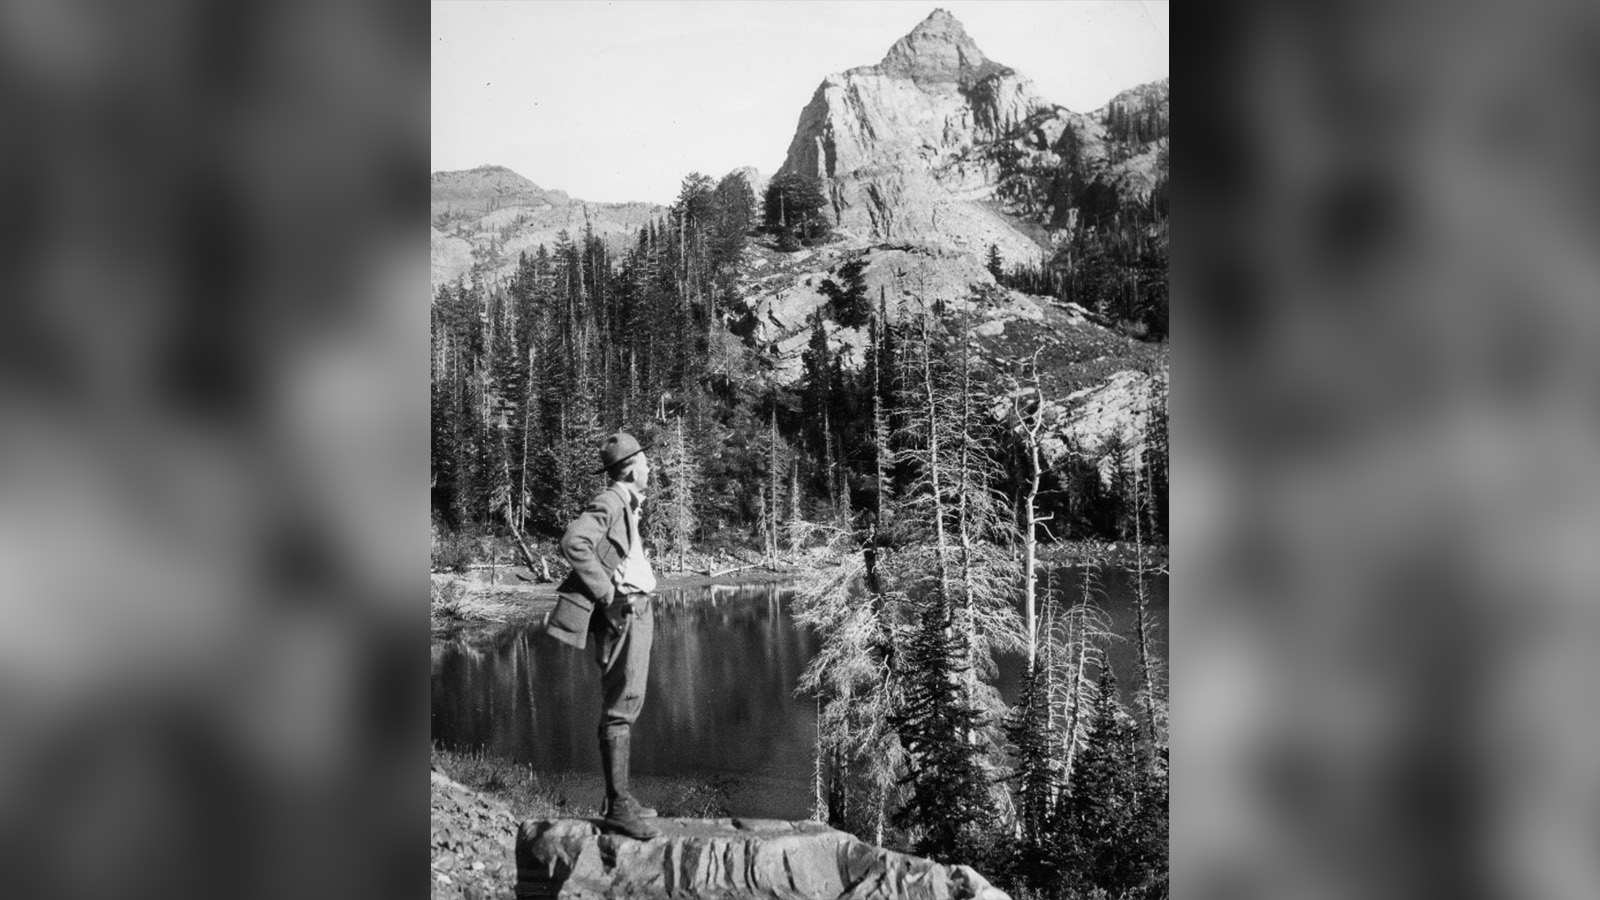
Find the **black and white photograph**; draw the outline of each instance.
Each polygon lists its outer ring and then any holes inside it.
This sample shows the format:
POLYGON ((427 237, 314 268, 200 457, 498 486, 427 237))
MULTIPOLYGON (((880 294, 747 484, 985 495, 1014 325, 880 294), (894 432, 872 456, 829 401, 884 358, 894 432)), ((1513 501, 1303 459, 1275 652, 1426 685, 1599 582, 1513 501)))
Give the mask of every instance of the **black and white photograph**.
POLYGON ((566 898, 570 900, 1327 900, 1561 900, 1600 897, 1600 651, 1600 368, 1595 3, 1185 4, 1176 48, 1169 3, 1138 0, 318 0, 303 2, 0 0, 0 572, 0 896, 26 898, 566 898), (1179 248, 1171 254, 1169 81, 1184 80, 1179 248))
POLYGON ((494 3, 433 4, 430 367, 432 897, 1165 898, 1168 894, 1168 16, 1166 3, 494 3))

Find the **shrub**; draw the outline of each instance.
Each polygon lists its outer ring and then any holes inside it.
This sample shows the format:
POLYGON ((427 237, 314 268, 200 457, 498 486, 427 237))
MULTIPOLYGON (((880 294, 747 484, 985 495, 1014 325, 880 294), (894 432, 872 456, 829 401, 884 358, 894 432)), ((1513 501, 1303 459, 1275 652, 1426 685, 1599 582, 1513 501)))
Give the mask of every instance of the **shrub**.
POLYGON ((461 608, 467 592, 465 586, 460 581, 434 579, 430 586, 430 614, 435 617, 460 617, 461 608))
POLYGON ((431 550, 431 570, 441 572, 463 572, 474 560, 479 541, 472 536, 455 532, 443 531, 435 529, 431 550))

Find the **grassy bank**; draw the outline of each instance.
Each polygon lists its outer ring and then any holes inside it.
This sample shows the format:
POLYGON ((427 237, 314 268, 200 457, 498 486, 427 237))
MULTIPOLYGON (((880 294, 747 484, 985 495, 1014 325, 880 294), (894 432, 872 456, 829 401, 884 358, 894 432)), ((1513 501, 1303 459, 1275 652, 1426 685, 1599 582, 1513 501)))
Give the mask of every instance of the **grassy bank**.
MULTIPOLYGON (((482 754, 446 750, 435 746, 432 752, 432 767, 455 781, 505 802, 517 818, 597 817, 605 786, 599 773, 540 773, 525 765, 482 754)), ((662 817, 709 818, 729 816, 729 781, 719 778, 704 779, 682 776, 634 776, 634 790, 641 800, 657 809, 662 817)))

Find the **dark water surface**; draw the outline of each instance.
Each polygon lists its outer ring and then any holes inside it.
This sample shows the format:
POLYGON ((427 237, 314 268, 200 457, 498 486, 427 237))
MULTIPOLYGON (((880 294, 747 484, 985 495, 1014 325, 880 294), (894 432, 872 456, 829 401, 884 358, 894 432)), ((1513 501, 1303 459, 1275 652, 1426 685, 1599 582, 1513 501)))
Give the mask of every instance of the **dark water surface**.
MULTIPOLYGON (((656 629, 647 701, 633 736, 633 767, 636 774, 719 777, 736 783, 734 815, 804 819, 811 809, 816 721, 814 699, 794 696, 798 678, 819 647, 817 637, 795 625, 788 610, 792 591, 772 585, 665 590, 655 601, 656 629)), ((481 752, 548 772, 598 773, 599 674, 591 650, 578 651, 557 643, 528 626, 514 626, 436 646, 432 675, 432 737, 444 748, 481 752)), ((1132 577, 1115 570, 1100 570, 1101 602, 1121 634, 1132 634, 1132 577)), ((1137 653, 1130 639, 1111 648, 1112 662, 1126 692, 1132 684, 1137 653)), ((1019 658, 1002 661, 999 687, 1013 701, 1023 666, 1019 658)), ((1079 595, 1079 569, 1062 569, 1056 574, 1055 587, 1073 602, 1079 595)), ((1151 607, 1158 621, 1166 621, 1167 586, 1164 578, 1153 580, 1151 607)))

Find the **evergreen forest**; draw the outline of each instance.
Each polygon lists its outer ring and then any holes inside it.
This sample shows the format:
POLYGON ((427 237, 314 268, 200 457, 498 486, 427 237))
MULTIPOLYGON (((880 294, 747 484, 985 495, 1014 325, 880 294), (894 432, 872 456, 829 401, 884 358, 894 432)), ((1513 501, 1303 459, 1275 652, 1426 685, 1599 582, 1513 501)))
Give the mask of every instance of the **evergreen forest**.
MULTIPOLYGON (((735 285, 741 252, 764 228, 750 186, 737 173, 718 182, 696 173, 687 178, 668 215, 640 231, 628 251, 616 255, 593 233, 576 234, 522 255, 510 279, 477 278, 440 287, 431 310, 431 503, 436 526, 445 532, 554 538, 604 480, 591 473, 600 439, 615 430, 629 430, 651 449, 658 473, 644 524, 654 546, 666 550, 741 547, 773 551, 853 536, 889 540, 885 510, 917 480, 918 468, 901 458, 908 440, 906 422, 921 409, 919 357, 964 370, 968 427, 983 436, 982 451, 1001 496, 1021 497, 1028 440, 1017 419, 996 420, 984 398, 1028 390, 1029 372, 993 372, 973 361, 959 315, 894 318, 878 298, 869 297, 849 264, 827 286, 831 321, 868 327, 872 342, 866 366, 847 368, 830 345, 820 316, 815 321, 799 381, 785 385, 773 377, 774 361, 745 342, 749 329, 735 285)), ((1113 449, 1109 462, 1074 451, 1043 472, 1037 503, 1052 518, 1050 540, 1127 541, 1133 534, 1135 476, 1155 483, 1157 501, 1141 514, 1146 535, 1165 540, 1165 396, 1152 396, 1145 447, 1113 449)), ((781 240, 795 237, 794 213, 784 208, 785 218, 766 227, 781 240)))
MULTIPOLYGON (((1091 455, 1071 446, 1048 465, 1043 450, 1045 399, 1035 370, 995 371, 975 353, 964 314, 934 306, 931 315, 897 314, 846 265, 828 286, 830 320, 867 329, 865 365, 847 366, 816 317, 798 381, 780 382, 772 358, 753 346, 738 290, 739 264, 748 242, 768 239, 787 247, 827 238, 810 186, 785 179, 758 200, 742 177, 691 174, 665 217, 646 226, 620 254, 588 229, 521 256, 509 280, 480 276, 439 288, 432 309, 432 507, 437 532, 553 540, 604 481, 593 473, 600 439, 619 428, 637 435, 651 453, 654 472, 644 523, 648 543, 667 571, 692 550, 733 550, 774 560, 828 547, 839 564, 804 582, 795 616, 822 636, 822 649, 801 682, 819 706, 816 816, 872 842, 976 867, 1015 897, 1166 897, 1167 702, 1157 620, 1147 614, 1147 594, 1167 532, 1166 391, 1150 395, 1144 440, 1091 455), (1096 600, 1095 565, 1082 566, 1082 585, 1044 585, 1041 551, 1067 541, 1132 547, 1139 608, 1133 633, 1116 634, 1096 600), (1140 676, 1125 707, 1104 654, 1112 641, 1136 642, 1140 676), (1002 653, 1028 660, 1022 696, 1008 706, 994 686, 1002 653)), ((1165 239, 1111 250, 1115 228, 1093 231, 1109 318, 1143 321, 1165 333, 1165 239), (1160 270, 1159 317, 1153 286, 1128 273, 1136 265, 1160 270)), ((1010 270, 992 253, 988 263, 1012 282, 1068 291, 1096 277, 1080 255, 1042 273, 1010 270)))

